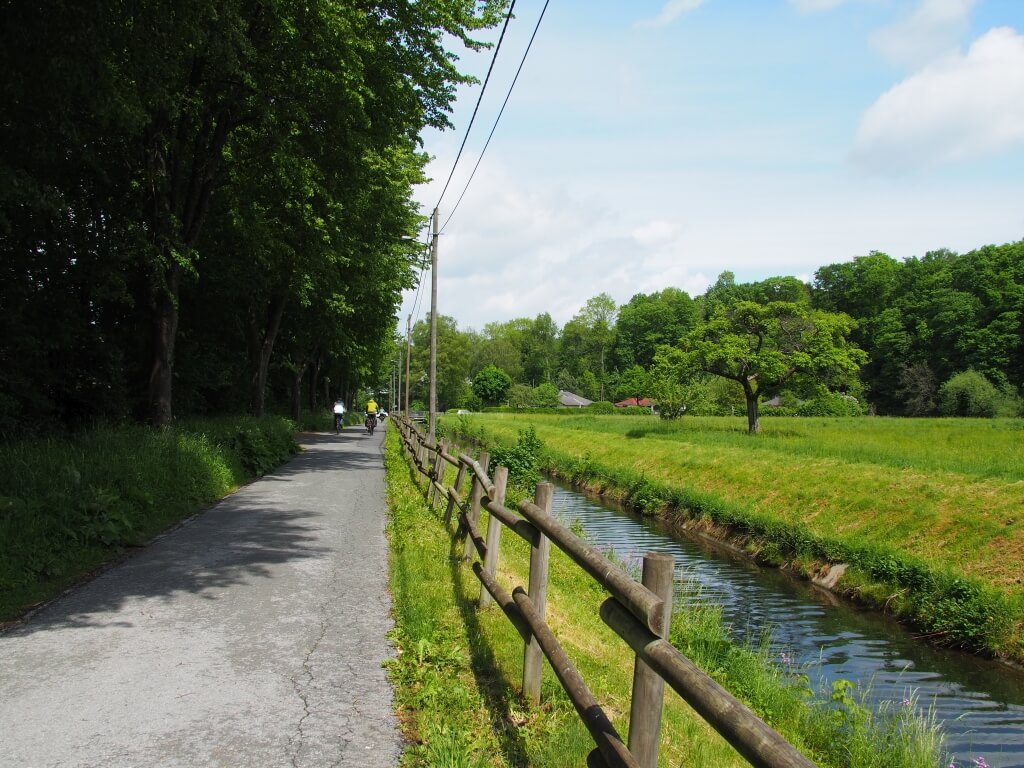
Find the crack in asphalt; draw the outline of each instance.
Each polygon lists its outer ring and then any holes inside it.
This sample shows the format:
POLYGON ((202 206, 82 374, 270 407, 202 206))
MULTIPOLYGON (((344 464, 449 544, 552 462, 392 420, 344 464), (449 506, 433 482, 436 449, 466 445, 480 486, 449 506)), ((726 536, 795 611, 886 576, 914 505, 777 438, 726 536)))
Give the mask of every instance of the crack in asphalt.
MULTIPOLYGON (((298 758, 305 740, 304 723, 312 714, 306 688, 312 686, 315 681, 315 676, 312 669, 311 660, 326 636, 330 623, 326 615, 326 603, 321 603, 319 609, 320 617, 320 633, 304 657, 302 664, 302 669, 307 680, 303 683, 294 677, 290 678, 294 691, 302 702, 304 713, 297 723, 295 731, 298 745, 289 759, 294 768, 298 768, 298 758)), ((294 742, 290 736, 289 741, 289 750, 294 742)), ((336 571, 331 581, 336 581, 336 571)))

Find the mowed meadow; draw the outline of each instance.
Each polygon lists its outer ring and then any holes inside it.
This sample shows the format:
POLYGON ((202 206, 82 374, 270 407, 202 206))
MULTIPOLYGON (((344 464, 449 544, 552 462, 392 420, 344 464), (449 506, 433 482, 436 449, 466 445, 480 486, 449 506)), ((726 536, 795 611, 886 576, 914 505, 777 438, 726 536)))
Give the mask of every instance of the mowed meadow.
POLYGON ((764 561, 794 564, 810 572, 822 562, 854 562, 839 589, 903 615, 939 640, 1021 660, 1024 653, 1024 421, 983 419, 763 418, 761 435, 748 435, 744 418, 688 417, 666 422, 650 416, 603 416, 573 413, 565 415, 478 414, 446 420, 446 430, 489 443, 514 443, 521 432, 532 428, 544 447, 544 468, 600 492, 623 499, 641 511, 710 519, 735 533, 752 534, 747 546, 764 561))

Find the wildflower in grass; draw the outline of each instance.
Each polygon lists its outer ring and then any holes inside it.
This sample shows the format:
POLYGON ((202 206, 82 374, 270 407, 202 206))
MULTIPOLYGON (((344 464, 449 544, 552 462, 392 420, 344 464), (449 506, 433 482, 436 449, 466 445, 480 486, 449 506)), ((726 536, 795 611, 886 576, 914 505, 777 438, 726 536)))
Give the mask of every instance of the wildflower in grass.
POLYGON ((973 759, 974 765, 978 768, 990 768, 983 756, 979 756, 973 759))
POLYGON ((901 701, 901 705, 905 707, 908 707, 912 705, 912 703, 911 699, 907 698, 903 698, 901 701))
POLYGON ((779 656, 782 664, 786 666, 792 666, 793 660, 791 656, 785 652, 780 652, 779 656))

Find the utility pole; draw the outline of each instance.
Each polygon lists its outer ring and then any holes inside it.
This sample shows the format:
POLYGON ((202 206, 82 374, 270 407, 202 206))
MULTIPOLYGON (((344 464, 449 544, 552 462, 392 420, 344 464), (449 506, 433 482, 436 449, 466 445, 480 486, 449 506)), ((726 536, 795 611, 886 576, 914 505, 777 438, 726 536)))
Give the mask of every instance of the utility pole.
POLYGON ((409 397, 410 381, 410 365, 411 343, 411 314, 407 316, 407 335, 406 358, 405 394, 404 405, 404 413, 408 419, 410 407, 409 397))
POLYGON ((437 390, 436 373, 437 351, 437 271, 438 249, 438 211, 435 207, 432 218, 431 267, 431 322, 429 379, 430 383, 429 406, 429 427, 428 434, 431 439, 435 438, 437 413, 437 390))

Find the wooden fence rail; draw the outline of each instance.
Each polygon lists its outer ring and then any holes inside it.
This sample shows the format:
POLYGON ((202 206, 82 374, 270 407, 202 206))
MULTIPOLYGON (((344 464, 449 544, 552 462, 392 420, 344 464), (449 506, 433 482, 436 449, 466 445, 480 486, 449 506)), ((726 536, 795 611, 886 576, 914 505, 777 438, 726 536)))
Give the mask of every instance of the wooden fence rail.
POLYGON ((640 584, 551 515, 552 485, 539 483, 533 501, 520 501, 516 512, 504 507, 508 468, 495 467, 491 478, 487 452, 475 459, 466 454, 451 455, 446 440, 433 442, 421 433, 415 423, 399 415, 394 418, 411 461, 426 481, 426 494, 431 507, 445 500, 444 524, 449 525, 457 510, 457 538, 465 538, 464 559, 473 561, 471 568, 481 582, 480 608, 496 602, 524 640, 523 696, 535 704, 540 702, 542 657, 546 658, 595 742, 596 748, 587 758, 591 768, 657 768, 664 685, 668 684, 756 768, 814 768, 814 764, 682 654, 667 639, 671 619, 674 564, 670 555, 650 553, 644 557, 640 584), (600 617, 636 654, 627 747, 545 621, 549 554, 552 542, 611 595, 601 606, 600 617), (530 568, 527 589, 517 585, 510 593, 495 579, 502 528, 507 528, 531 546, 530 568), (481 508, 489 511, 487 532, 479 531, 481 508), (445 468, 457 469, 454 484, 445 486, 445 468), (472 482, 468 494, 462 490, 467 478, 472 482))

